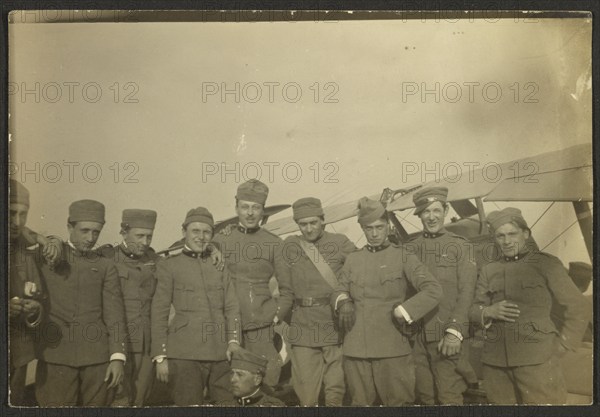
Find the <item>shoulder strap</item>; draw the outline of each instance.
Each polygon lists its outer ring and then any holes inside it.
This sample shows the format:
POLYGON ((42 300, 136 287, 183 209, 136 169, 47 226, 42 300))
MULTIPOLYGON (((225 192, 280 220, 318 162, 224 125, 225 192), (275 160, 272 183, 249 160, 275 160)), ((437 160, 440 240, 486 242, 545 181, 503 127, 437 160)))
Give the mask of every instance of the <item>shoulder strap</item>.
POLYGON ((331 288, 335 288, 338 283, 337 277, 331 268, 327 263, 314 244, 308 242, 301 238, 298 238, 301 247, 309 259, 317 269, 321 276, 324 280, 331 288))

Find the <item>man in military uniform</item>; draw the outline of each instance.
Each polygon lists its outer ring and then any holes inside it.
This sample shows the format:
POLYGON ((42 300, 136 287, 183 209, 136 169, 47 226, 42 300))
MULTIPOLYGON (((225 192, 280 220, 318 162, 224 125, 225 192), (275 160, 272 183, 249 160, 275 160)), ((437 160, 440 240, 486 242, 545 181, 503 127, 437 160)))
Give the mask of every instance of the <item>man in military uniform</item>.
POLYGON ((399 406, 414 402, 415 377, 414 364, 409 340, 401 330, 422 317, 438 304, 442 296, 442 287, 415 255, 400 247, 390 244, 388 239, 389 225, 386 211, 381 203, 364 197, 359 202, 358 219, 368 243, 364 248, 348 255, 345 263, 338 275, 339 284, 332 296, 332 304, 340 319, 340 326, 345 332, 343 344, 344 369, 353 406, 375 405, 377 395, 385 406, 399 406), (418 292, 408 299, 409 284, 418 292))
POLYGON ((230 389, 230 368, 227 362, 240 345, 240 319, 239 306, 234 289, 227 272, 220 271, 213 265, 208 248, 213 235, 214 220, 211 213, 203 206, 188 211, 181 228, 185 243, 182 253, 162 260, 157 267, 157 287, 152 301, 151 344, 151 355, 156 364, 156 374, 159 381, 169 384, 173 400, 179 406, 205 404, 204 390, 207 386, 211 400, 217 403, 227 402, 233 399, 230 389), (172 304, 175 311, 173 319, 169 325, 169 315, 172 304))
POLYGON ((273 345, 273 325, 284 318, 290 312, 292 301, 292 294, 286 266, 281 254, 283 244, 282 239, 260 227, 269 188, 263 183, 254 179, 241 184, 238 188, 236 196, 236 210, 239 220, 238 226, 228 235, 218 234, 215 239, 225 259, 226 268, 234 284, 240 305, 244 347, 253 352, 267 357, 269 361, 264 381, 265 385, 272 387, 278 383, 281 365, 281 360, 273 345), (280 296, 274 299, 268 285, 273 274, 277 278, 280 296))
POLYGON ((42 315, 42 307, 39 300, 42 296, 42 285, 38 268, 36 264, 35 251, 26 250, 31 244, 24 235, 24 231, 30 203, 28 190, 21 184, 11 179, 10 184, 10 194, 9 267, 10 271, 9 290, 10 300, 8 305, 9 317, 9 331, 10 405, 24 405, 25 384, 27 365, 31 360, 35 359, 35 335, 33 330, 39 326, 42 315))
POLYGON ((462 355, 461 343, 468 334, 468 311, 472 303, 477 273, 477 269, 474 260, 469 258, 473 254, 466 239, 445 230, 444 223, 449 209, 446 201, 448 192, 447 187, 431 187, 420 190, 414 194, 415 212, 423 224, 423 233, 406 245, 408 250, 416 254, 419 259, 440 282, 444 295, 439 305, 423 317, 420 331, 416 337, 413 353, 416 367, 416 393, 418 402, 426 405, 443 404, 463 404, 463 393, 467 387, 464 377, 456 370, 462 355))
POLYGON ((489 214, 487 220, 501 254, 500 258, 484 266, 477 281, 474 303, 470 310, 471 321, 480 323, 485 329, 485 343, 482 354, 484 386, 489 400, 495 404, 565 404, 567 396, 565 382, 558 360, 567 350, 576 350, 591 316, 591 308, 570 278, 559 259, 549 254, 537 251, 528 243, 531 232, 519 209, 509 207, 489 214), (554 301, 564 307, 564 323, 559 333, 549 315, 554 301))
POLYGON ((156 222, 157 214, 154 210, 127 209, 122 212, 121 230, 122 242, 116 246, 106 245, 99 250, 104 257, 114 260, 116 266, 123 294, 127 326, 127 335, 126 344, 128 360, 125 365, 125 378, 123 382, 124 392, 127 398, 127 405, 139 407, 143 406, 151 391, 154 378, 152 361, 150 355, 150 326, 151 302, 156 286, 155 274, 158 257, 150 246, 156 222))
POLYGON ((338 284, 336 273, 341 269, 348 254, 356 250, 355 246, 345 235, 330 233, 324 230, 324 213, 319 199, 308 197, 300 199, 293 204, 293 216, 302 234, 298 236, 289 236, 284 242, 283 256, 289 269, 294 297, 294 308, 292 312, 291 325, 296 336, 290 341, 292 345, 292 384, 302 406, 317 406, 321 389, 325 395, 325 406, 341 406, 345 391, 341 341, 330 307, 330 297, 334 287, 338 284))
POLYGON ((101 257, 93 250, 104 224, 105 205, 93 200, 81 200, 70 204, 68 223, 69 239, 63 246, 63 259, 53 268, 45 262, 41 268, 48 295, 45 305, 47 316, 42 326, 41 354, 36 373, 36 396, 40 406, 106 406, 110 404, 113 390, 121 381, 126 357, 123 336, 125 325, 123 300, 117 271, 112 261, 101 257))
POLYGON ((255 354, 245 349, 241 348, 232 354, 231 369, 232 369, 231 380, 232 393, 235 397, 235 401, 232 405, 239 405, 243 407, 249 407, 286 406, 282 401, 266 394, 261 388, 268 361, 266 357, 255 354))

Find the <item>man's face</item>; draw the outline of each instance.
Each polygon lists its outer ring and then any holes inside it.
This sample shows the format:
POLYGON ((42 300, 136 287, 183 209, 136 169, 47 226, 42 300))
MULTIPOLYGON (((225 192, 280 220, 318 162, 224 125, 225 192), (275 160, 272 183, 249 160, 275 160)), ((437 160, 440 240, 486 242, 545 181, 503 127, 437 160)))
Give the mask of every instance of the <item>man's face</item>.
POLYGON ((253 373, 247 370, 239 369, 232 369, 231 380, 231 390, 234 396, 239 397, 244 397, 248 396, 252 394, 257 390, 260 385, 262 381, 262 376, 257 373, 253 373))
POLYGON ((263 205, 255 202, 243 200, 238 200, 236 207, 236 212, 238 216, 240 222, 244 227, 249 228, 254 228, 258 226, 263 216, 264 209, 263 205))
POLYGON ((422 211, 419 216, 422 222, 425 231, 432 233, 437 233, 443 228, 444 224, 445 218, 448 212, 448 207, 444 207, 442 203, 438 201, 431 204, 422 211))
POLYGON ((99 237, 101 231, 103 227, 103 223, 88 221, 76 222, 74 226, 68 223, 68 229, 71 243, 79 250, 83 252, 91 250, 95 245, 99 237))
POLYGON ((372 223, 361 227, 368 242, 371 246, 379 246, 383 244, 386 240, 388 236, 389 230, 389 224, 382 219, 378 219, 372 223))
POLYGON ((213 235, 213 230, 211 226, 205 223, 199 222, 193 222, 188 224, 186 228, 182 232, 186 245, 194 252, 199 253, 203 251, 211 240, 213 235))
POLYGON ((21 234, 26 224, 29 207, 23 204, 11 203, 9 207, 10 213, 10 237, 11 241, 16 240, 21 234))
POLYGON ((526 241, 529 237, 530 234, 528 230, 524 230, 511 223, 506 223, 498 228, 495 232, 494 237, 504 256, 510 257, 518 255, 524 249, 526 241))
POLYGON ((143 255, 147 250, 150 247, 153 235, 153 229, 141 228, 130 228, 130 229, 121 233, 128 250, 133 254, 139 256, 143 255))
POLYGON ((297 221, 298 226, 302 234, 307 241, 312 242, 316 241, 322 234, 324 229, 324 220, 320 217, 315 216, 311 217, 303 218, 297 221))

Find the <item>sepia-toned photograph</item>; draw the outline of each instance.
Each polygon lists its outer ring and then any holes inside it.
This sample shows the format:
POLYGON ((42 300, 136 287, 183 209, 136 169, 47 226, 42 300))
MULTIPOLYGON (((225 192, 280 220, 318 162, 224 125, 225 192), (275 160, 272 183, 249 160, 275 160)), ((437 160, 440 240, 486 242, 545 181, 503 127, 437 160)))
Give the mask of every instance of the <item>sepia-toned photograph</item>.
POLYGON ((24 407, 137 407, 384 407, 524 405, 590 405, 594 402, 593 223, 592 11, 413 10, 375 11, 305 10, 69 10, 51 7, 41 10, 13 10, 8 13, 7 142, 4 177, 8 208, 5 247, 5 363, 3 403, 14 412, 24 407))

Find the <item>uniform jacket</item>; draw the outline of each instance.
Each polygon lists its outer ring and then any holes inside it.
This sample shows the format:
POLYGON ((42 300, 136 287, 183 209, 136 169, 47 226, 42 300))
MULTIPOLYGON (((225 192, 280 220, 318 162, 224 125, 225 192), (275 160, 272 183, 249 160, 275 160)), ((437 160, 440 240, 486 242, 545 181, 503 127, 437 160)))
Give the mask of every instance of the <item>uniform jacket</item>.
POLYGON ((186 251, 160 261, 157 268, 157 286, 152 303, 151 325, 152 331, 151 356, 165 355, 169 358, 212 361, 226 360, 226 349, 230 340, 240 340, 240 317, 239 308, 234 289, 226 272, 218 271, 213 264, 211 258, 186 251), (172 322, 168 324, 171 304, 175 311, 172 322))
POLYGON ((471 320, 482 324, 482 311, 484 307, 506 299, 519 305, 520 315, 515 323, 492 320, 487 332, 481 360, 486 364, 505 367, 539 364, 548 360, 556 348, 559 335, 564 345, 574 349, 578 347, 586 327, 591 317, 591 311, 583 296, 572 281, 558 258, 543 252, 530 252, 515 259, 504 258, 484 266, 477 281, 474 303, 470 311, 471 320), (560 336, 550 317, 553 300, 565 308, 565 321, 560 336))
POLYGON ((473 248, 466 239, 442 229, 439 233, 432 234, 425 232, 406 244, 406 248, 417 255, 420 260, 438 280, 442 287, 443 296, 438 306, 423 317, 423 329, 425 340, 429 342, 438 341, 442 339, 447 328, 452 328, 460 332, 464 337, 468 336, 469 323, 468 312, 473 300, 477 275, 477 268, 473 258, 473 248))
POLYGON ((116 266, 123 295, 125 310, 127 331, 126 346, 128 352, 150 354, 150 326, 151 304, 156 286, 156 264, 160 258, 151 248, 143 256, 136 256, 128 252, 124 244, 113 246, 108 244, 100 249, 101 254, 105 257, 114 261, 116 266))
POLYGON ((268 395, 261 390, 259 390, 251 396, 241 398, 237 398, 230 404, 223 404, 226 405, 235 405, 245 407, 284 407, 285 403, 277 398, 268 395))
POLYGON ((287 271, 287 267, 282 257, 282 251, 283 241, 277 236, 261 228, 253 233, 242 233, 239 227, 232 230, 230 235, 226 236, 221 234, 217 235, 214 240, 218 243, 225 260, 227 270, 234 284, 240 307, 243 328, 257 329, 271 325, 276 314, 281 320, 290 312, 292 303, 292 292, 287 271), (269 286, 269 280, 274 274, 277 279, 279 288, 279 295, 277 299, 273 298, 269 286))
POLYGON ((41 358, 47 362, 75 367, 79 367, 108 362, 113 353, 125 353, 125 317, 122 293, 116 267, 112 261, 101 256, 96 252, 82 253, 65 243, 63 249, 63 259, 52 269, 45 262, 41 268, 48 296, 45 305, 47 320, 42 325, 42 335, 41 358))
MULTIPOLYGON (((38 266, 36 262, 38 251, 27 249, 28 243, 24 238, 20 238, 15 242, 10 244, 9 249, 9 269, 10 273, 9 290, 9 300, 16 296, 22 299, 28 298, 42 301, 43 295, 41 291, 43 287, 38 266), (39 292, 33 293, 31 291, 33 283, 39 292)), ((35 352, 35 341, 36 337, 35 330, 26 325, 25 316, 21 315, 10 320, 9 325, 10 357, 10 368, 14 369, 25 365, 36 357, 35 352)))
POLYGON ((365 247, 359 251, 349 254, 344 265, 338 275, 340 284, 332 296, 333 303, 342 292, 348 293, 355 303, 356 321, 352 329, 345 335, 343 345, 344 355, 359 358, 379 358, 403 356, 412 353, 408 339, 397 328, 392 318, 393 307, 400 303, 410 316, 413 321, 421 318, 438 304, 442 296, 442 288, 436 279, 416 257, 401 246, 390 245, 386 248, 376 252, 371 252, 365 247), (410 283, 418 293, 407 299, 410 283))
MULTIPOLYGON (((291 344, 295 345, 313 347, 333 345, 341 343, 335 321, 332 314, 332 307, 327 303, 323 305, 304 307, 295 305, 292 313, 291 326, 299 331, 290 334, 291 344)), ((333 289, 325 280, 300 245, 299 240, 304 238, 300 236, 289 236, 284 242, 283 255, 289 270, 294 298, 330 298, 333 289)), ((355 251, 357 247, 344 235, 325 232, 314 244, 322 257, 335 274, 342 268, 348 254, 355 251)))

